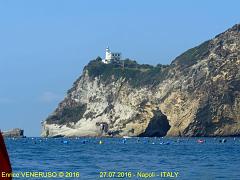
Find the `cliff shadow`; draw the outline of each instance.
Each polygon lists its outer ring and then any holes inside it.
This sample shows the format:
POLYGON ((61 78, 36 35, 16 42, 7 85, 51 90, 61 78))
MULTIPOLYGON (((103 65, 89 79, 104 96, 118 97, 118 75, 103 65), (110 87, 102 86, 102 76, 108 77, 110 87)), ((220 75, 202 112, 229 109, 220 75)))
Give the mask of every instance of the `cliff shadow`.
POLYGON ((154 111, 154 116, 151 118, 149 123, 146 129, 143 133, 138 136, 140 137, 161 137, 166 136, 167 133, 171 126, 169 125, 169 121, 165 115, 164 115, 159 109, 154 111))

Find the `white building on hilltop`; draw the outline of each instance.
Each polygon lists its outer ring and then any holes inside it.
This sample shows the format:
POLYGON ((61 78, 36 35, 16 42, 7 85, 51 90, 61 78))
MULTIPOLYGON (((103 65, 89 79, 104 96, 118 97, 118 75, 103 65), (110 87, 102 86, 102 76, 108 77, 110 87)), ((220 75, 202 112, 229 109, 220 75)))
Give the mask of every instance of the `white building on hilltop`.
POLYGON ((113 62, 113 61, 117 61, 121 60, 121 53, 117 52, 111 52, 108 46, 106 49, 106 52, 105 59, 103 59, 103 62, 107 64, 113 62))

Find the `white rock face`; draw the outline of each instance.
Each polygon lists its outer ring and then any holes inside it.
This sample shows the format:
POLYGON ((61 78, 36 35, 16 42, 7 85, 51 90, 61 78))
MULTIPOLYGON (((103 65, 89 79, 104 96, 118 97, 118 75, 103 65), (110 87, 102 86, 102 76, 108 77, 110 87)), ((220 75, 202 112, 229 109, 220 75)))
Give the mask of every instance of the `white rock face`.
MULTIPOLYGON (((42 136, 97 136, 104 135, 101 131, 99 126, 95 125, 98 123, 105 123, 109 124, 109 131, 116 131, 121 130, 121 132, 117 135, 121 136, 128 135, 131 130, 133 126, 142 126, 141 129, 145 129, 147 124, 145 122, 141 123, 136 123, 132 122, 126 126, 126 121, 135 118, 138 112, 139 105, 142 101, 142 99, 147 99, 152 93, 146 93, 147 89, 134 90, 133 92, 131 87, 129 87, 127 83, 124 83, 124 78, 117 81, 114 81, 106 86, 102 84, 100 78, 96 78, 93 80, 90 79, 86 71, 80 80, 77 85, 77 89, 69 94, 64 101, 63 105, 69 104, 69 101, 76 103, 86 104, 87 108, 81 119, 76 123, 71 123, 68 125, 49 124, 45 121, 43 124, 42 136)), ((61 111, 62 106, 56 111, 61 111)), ((131 133, 131 135, 138 135, 135 133, 131 133)))
MULTIPOLYGON (((133 78, 137 81, 141 82, 145 75, 149 75, 146 69, 140 69, 144 73, 139 73, 135 68, 117 69, 122 73, 119 79, 116 74, 112 73, 116 68, 115 66, 97 64, 99 68, 107 66, 112 68, 106 79, 106 74, 104 79, 103 75, 92 75, 90 71, 90 64, 85 68, 82 76, 76 81, 66 97, 48 119, 42 123, 42 136, 47 136, 51 137, 58 136, 160 136, 207 136, 240 135, 240 90, 240 60, 239 25, 237 25, 216 37, 212 40, 206 42, 195 48, 191 49, 175 59, 171 65, 159 72, 159 77, 163 76, 161 81, 155 81, 138 86, 134 86, 133 78), (139 77, 130 77, 126 75, 129 69, 130 74, 133 71, 140 74, 139 77)), ((152 78, 158 78, 155 73, 152 78)), ((95 71, 99 71, 96 67, 95 71)))

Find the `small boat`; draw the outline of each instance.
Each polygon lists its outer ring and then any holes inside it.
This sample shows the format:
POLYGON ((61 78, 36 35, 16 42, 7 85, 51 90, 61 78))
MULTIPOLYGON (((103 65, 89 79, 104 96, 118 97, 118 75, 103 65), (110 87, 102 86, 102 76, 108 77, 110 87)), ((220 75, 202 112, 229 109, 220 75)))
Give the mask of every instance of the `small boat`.
POLYGON ((203 143, 206 142, 202 139, 198 139, 197 142, 199 143, 203 143))
POLYGON ((123 138, 128 139, 129 138, 133 138, 129 136, 123 136, 123 138))

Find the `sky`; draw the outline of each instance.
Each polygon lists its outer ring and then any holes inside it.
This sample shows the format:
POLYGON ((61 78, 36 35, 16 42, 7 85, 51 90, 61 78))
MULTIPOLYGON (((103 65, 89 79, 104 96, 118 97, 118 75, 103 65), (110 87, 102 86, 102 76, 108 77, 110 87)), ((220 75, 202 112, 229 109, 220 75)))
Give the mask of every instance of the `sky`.
POLYGON ((71 88, 74 81, 81 75, 83 67, 91 60, 99 56, 104 57, 105 49, 109 45, 111 50, 121 52, 124 58, 136 59, 139 63, 154 64, 169 64, 176 57, 188 49, 198 45, 240 22, 240 0, 132 0, 70 0, 33 0, 0 0, 0 130, 6 130, 17 127, 24 129, 26 136, 39 136, 41 131, 41 121, 54 111, 58 104, 66 95, 67 90, 71 88))

